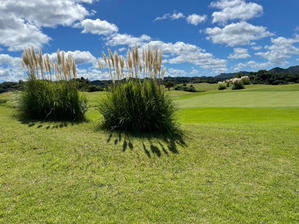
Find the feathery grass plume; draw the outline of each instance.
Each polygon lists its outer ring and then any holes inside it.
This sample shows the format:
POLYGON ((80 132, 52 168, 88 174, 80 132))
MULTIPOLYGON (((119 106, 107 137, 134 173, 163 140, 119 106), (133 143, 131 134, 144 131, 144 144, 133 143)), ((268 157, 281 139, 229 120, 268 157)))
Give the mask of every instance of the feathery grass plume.
POLYGON ((107 60, 106 56, 104 52, 102 52, 103 58, 105 63, 107 64, 107 60))
POLYGON ((30 79, 34 79, 34 70, 33 70, 31 61, 30 56, 31 58, 30 53, 30 49, 26 49, 22 54, 22 64, 24 68, 28 70, 28 77, 29 75, 30 79))
POLYGON ((142 71, 139 71, 140 60, 139 55, 138 49, 137 45, 135 45, 134 54, 134 64, 135 74, 135 78, 138 79, 139 77, 138 78, 138 73, 142 71))
POLYGON ((161 74, 162 81, 163 79, 164 81, 164 76, 166 72, 166 68, 164 66, 161 74))
POLYGON ((113 67, 114 67, 114 58, 112 53, 110 49, 108 47, 108 50, 111 62, 113 67))
POLYGON ((129 75, 130 73, 129 78, 131 77, 132 79, 133 75, 133 62, 132 61, 130 49, 129 49, 127 53, 127 68, 129 71, 129 75))
POLYGON ((112 72, 111 60, 109 59, 108 58, 108 62, 109 72, 110 76, 113 83, 115 82, 114 79, 112 72))
POLYGON ((26 66, 24 62, 25 61, 21 61, 21 64, 24 69, 26 69, 26 66))
POLYGON ((36 55, 36 62, 38 66, 40 69, 41 78, 44 79, 45 79, 44 74, 43 58, 42 53, 40 48, 38 51, 38 55, 36 55))
POLYGON ((118 55, 116 50, 114 53, 114 65, 115 73, 118 81, 119 79, 120 81, 120 73, 119 64, 119 60, 118 55))
POLYGON ((47 73, 51 72, 49 71, 48 62, 48 55, 47 53, 44 57, 44 63, 43 61, 45 69, 47 73))
POLYGON ((78 78, 77 77, 77 73, 76 66, 75 62, 73 58, 70 54, 65 57, 65 54, 63 50, 61 53, 59 49, 57 52, 57 63, 56 61, 55 66, 56 74, 57 74, 56 78, 58 77, 57 81, 58 80, 65 80, 67 81, 78 78))
POLYGON ((141 74, 142 72, 142 65, 140 61, 139 62, 139 70, 141 74))
MULTIPOLYGON (((173 133, 179 130, 174 117, 175 109, 173 102, 165 95, 164 90, 160 88, 160 78, 164 79, 164 75, 166 71, 165 66, 161 73, 162 59, 162 51, 148 47, 142 50, 142 59, 139 55, 139 50, 137 46, 128 50, 126 60, 115 52, 113 57, 111 50, 108 49, 110 59, 106 58, 105 53, 103 53, 104 62, 108 65, 111 78, 113 82, 112 87, 105 98, 99 103, 98 109, 103 117, 102 127, 111 130, 118 130, 144 132, 154 132, 173 133), (126 64, 128 74, 125 80, 118 81, 123 78, 123 70, 126 64), (113 74, 110 69, 111 63, 115 72, 113 74), (116 82, 113 80, 119 80, 116 82)), ((102 65, 99 64, 99 68, 102 69, 102 65)))
POLYGON ((227 87, 225 82, 218 82, 218 90, 225 90, 227 87))
POLYGON ((43 65, 45 69, 47 75, 48 73, 48 75, 47 79, 50 80, 51 80, 51 68, 49 68, 48 63, 48 57, 49 57, 47 53, 44 57, 43 64, 43 65))
POLYGON ((61 54, 61 65, 64 66, 65 60, 64 55, 64 51, 62 51, 61 54))
MULTIPOLYGON (((109 48, 108 50, 109 58, 107 58, 104 52, 102 52, 103 60, 108 67, 110 75, 112 80, 119 80, 123 78, 123 70, 126 65, 128 72, 128 76, 126 77, 137 79, 143 79, 147 77, 157 81, 159 84, 162 79, 162 51, 158 49, 153 50, 151 47, 144 48, 142 51, 142 59, 139 55, 139 50, 137 46, 136 46, 131 49, 128 49, 126 61, 122 56, 118 56, 117 51, 112 52, 109 48)), ((102 65, 98 64, 100 69, 103 70, 102 65)), ((163 76, 165 74, 165 70, 164 72, 163 76)))
POLYGON ((245 88, 243 83, 241 79, 237 79, 237 78, 233 80, 232 90, 244 89, 245 88))
POLYGON ((61 58, 60 53, 60 49, 58 49, 57 52, 57 59, 59 66, 61 63, 61 58))
POLYGON ((120 61, 121 75, 121 79, 125 78, 124 77, 123 72, 125 63, 124 58, 123 56, 120 57, 120 61))
POLYGON ((59 75, 58 68, 59 70, 58 65, 59 64, 53 63, 52 65, 54 68, 54 73, 57 81, 58 79, 59 81, 59 75))
POLYGON ((143 75, 146 77, 148 77, 147 64, 147 60, 148 62, 147 56, 146 49, 143 49, 143 53, 141 54, 143 54, 142 59, 143 65, 142 63, 143 67, 143 75))
POLYGON ((102 70, 104 70, 104 67, 100 60, 100 59, 97 60, 99 68, 102 70))
POLYGON ((159 63, 158 68, 159 66, 159 72, 161 72, 162 60, 162 50, 160 50, 159 55, 159 63))
POLYGON ((35 52, 35 50, 32 45, 31 50, 31 63, 32 63, 34 68, 36 69, 37 67, 37 60, 35 52))
POLYGON ((154 52, 154 65, 153 63, 154 69, 154 73, 157 74, 158 72, 158 64, 159 66, 158 59, 158 49, 156 48, 154 52))
POLYGON ((76 76, 76 65, 74 60, 70 54, 66 58, 63 52, 57 51, 57 62, 51 62, 48 54, 43 55, 40 48, 37 55, 33 47, 31 48, 25 49, 22 55, 22 65, 28 72, 28 80, 25 84, 25 88, 19 100, 19 110, 22 117, 27 119, 58 120, 78 120, 76 121, 84 120, 84 116, 86 109, 86 98, 78 92, 75 80, 76 76), (54 74, 56 78, 56 82, 52 81, 52 67, 54 70, 54 74))
POLYGON ((72 69, 74 78, 77 79, 77 71, 75 62, 73 59, 72 64, 73 62, 72 69))

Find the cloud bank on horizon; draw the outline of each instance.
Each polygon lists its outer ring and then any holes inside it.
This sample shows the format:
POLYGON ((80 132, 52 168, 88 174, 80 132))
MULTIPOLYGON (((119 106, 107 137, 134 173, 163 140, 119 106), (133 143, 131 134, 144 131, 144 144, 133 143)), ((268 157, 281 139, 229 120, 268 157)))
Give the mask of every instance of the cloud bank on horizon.
POLYGON ((27 77, 21 65, 20 58, 23 49, 32 46, 37 48, 41 47, 44 53, 49 53, 54 61, 55 53, 58 48, 65 51, 73 56, 78 66, 79 75, 91 79, 108 79, 108 74, 97 69, 96 61, 108 47, 119 52, 125 56, 127 49, 136 45, 141 49, 149 46, 162 49, 164 61, 168 76, 183 76, 216 75, 223 72, 266 69, 276 66, 289 66, 298 64, 299 58, 299 16, 297 12, 299 1, 295 0, 286 1, 234 0, 219 0, 205 1, 191 0, 184 2, 179 0, 149 1, 129 0, 125 2, 121 0, 36 0, 29 1, 23 0, 13 1, 9 0, 2 0, 0 4, 0 65, 0 81, 16 81, 27 77))

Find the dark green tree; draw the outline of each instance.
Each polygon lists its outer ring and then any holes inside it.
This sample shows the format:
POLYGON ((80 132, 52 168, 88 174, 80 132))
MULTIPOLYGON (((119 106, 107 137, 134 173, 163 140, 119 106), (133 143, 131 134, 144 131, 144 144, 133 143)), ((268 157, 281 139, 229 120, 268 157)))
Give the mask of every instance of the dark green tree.
POLYGON ((174 87, 174 82, 170 81, 166 81, 164 84, 165 87, 169 90, 170 90, 170 88, 174 87))

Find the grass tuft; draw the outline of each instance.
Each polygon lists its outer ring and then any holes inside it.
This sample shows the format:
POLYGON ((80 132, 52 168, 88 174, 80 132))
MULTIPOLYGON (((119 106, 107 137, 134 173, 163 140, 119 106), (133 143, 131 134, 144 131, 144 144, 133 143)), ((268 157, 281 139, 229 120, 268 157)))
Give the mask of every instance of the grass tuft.
POLYGON ((87 104, 87 100, 84 96, 80 96, 80 95, 76 87, 76 83, 72 81, 70 82, 64 81, 54 82, 43 80, 29 80, 25 85, 25 91, 21 94, 19 102, 19 111, 22 118, 27 119, 55 120, 59 121, 64 120, 76 121, 80 121, 84 120, 84 115, 86 111, 87 104))
POLYGON ((232 90, 244 89, 245 88, 243 82, 238 80, 234 82, 233 81, 232 90))
POLYGON ((227 84, 224 82, 219 82, 218 85, 218 90, 225 90, 227 88, 227 84))
POLYGON ((103 116, 103 121, 101 125, 104 129, 112 130, 151 132, 161 132, 172 133, 177 131, 177 125, 175 121, 175 107, 172 101, 164 93, 152 79, 143 81, 130 80, 120 84, 113 86, 104 99, 100 103, 98 109, 103 116))
MULTIPOLYGON (((141 58, 139 55, 139 50, 136 45, 134 49, 128 50, 127 61, 122 57, 118 57, 116 50, 113 55, 109 48, 109 58, 103 52, 103 60, 108 67, 110 76, 113 83, 109 93, 99 104, 98 109, 104 118, 101 127, 108 130, 113 130, 137 132, 164 132, 170 134, 178 132, 178 127, 174 118, 175 108, 173 102, 165 94, 160 84, 164 79, 165 67, 162 70, 162 51, 157 49, 153 50, 153 48, 143 49, 141 58), (124 75, 123 70, 126 64, 128 73, 124 75)), ((99 58, 98 63, 101 70, 105 69, 99 58)))
POLYGON ((31 48, 25 49, 22 55, 22 66, 28 71, 28 80, 25 84, 24 92, 21 95, 19 102, 19 111, 22 119, 62 120, 81 121, 86 117, 84 115, 86 111, 87 101, 83 96, 80 96, 75 80, 77 76, 75 62, 71 55, 65 56, 64 52, 57 51, 57 62, 50 62, 49 54, 43 55, 40 48, 38 55, 33 47, 31 48), (54 70, 55 77, 55 81, 51 81, 53 80, 52 70, 54 70))

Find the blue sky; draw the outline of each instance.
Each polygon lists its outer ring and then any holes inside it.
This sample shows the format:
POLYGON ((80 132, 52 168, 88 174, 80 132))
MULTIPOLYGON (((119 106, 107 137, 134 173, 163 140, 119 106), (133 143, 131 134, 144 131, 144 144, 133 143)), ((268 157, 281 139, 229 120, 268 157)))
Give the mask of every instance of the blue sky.
POLYGON ((14 81, 26 78, 26 74, 20 64, 20 58, 23 49, 30 46, 41 47, 44 53, 48 53, 54 59, 57 48, 65 51, 74 57, 78 67, 79 75, 91 79, 105 79, 109 77, 106 71, 102 72, 96 67, 96 58, 101 57, 101 52, 109 47, 113 50, 119 50, 119 53, 125 55, 128 48, 136 44, 141 48, 148 46, 157 47, 163 50, 163 61, 169 76, 187 76, 216 75, 222 72, 233 72, 242 70, 255 71, 262 69, 269 69, 276 66, 285 67, 299 64, 299 0, 189 0, 185 1, 179 0, 60 0, 20 0, 16 1, 6 0, 1 0, 0 9, 0 81, 14 81))

